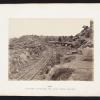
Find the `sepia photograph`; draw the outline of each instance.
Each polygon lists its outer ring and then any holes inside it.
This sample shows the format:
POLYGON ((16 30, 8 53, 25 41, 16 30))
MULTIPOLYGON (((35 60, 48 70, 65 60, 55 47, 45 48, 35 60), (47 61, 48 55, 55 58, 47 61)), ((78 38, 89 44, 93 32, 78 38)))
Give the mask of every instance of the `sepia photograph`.
POLYGON ((100 16, 99 12, 100 6, 99 4, 92 4, 88 5, 84 4, 52 4, 48 5, 42 4, 27 4, 29 5, 23 4, 19 5, 15 4, 16 5, 6 5, 0 6, 1 10, 0 11, 0 31, 1 35, 0 44, 1 49, 0 50, 0 95, 25 96, 57 96, 61 97, 68 96, 100 96, 100 88, 98 88, 100 84, 100 59, 99 55, 100 51, 100 16))
POLYGON ((92 19, 80 19, 51 19, 35 19, 29 18, 31 19, 25 18, 12 18, 10 19, 9 20, 9 59, 8 74, 9 80, 38 80, 45 81, 43 80, 54 81, 93 81, 94 72, 94 68, 93 64, 94 60, 93 53, 94 44, 93 42, 94 30, 93 32, 94 23, 92 19))

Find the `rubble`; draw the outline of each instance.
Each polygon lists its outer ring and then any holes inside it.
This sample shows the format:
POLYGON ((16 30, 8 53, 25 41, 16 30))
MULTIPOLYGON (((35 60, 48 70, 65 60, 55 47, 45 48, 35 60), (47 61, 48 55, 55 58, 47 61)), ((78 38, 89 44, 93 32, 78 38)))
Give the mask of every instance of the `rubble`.
POLYGON ((38 79, 45 80, 85 80, 89 80, 89 76, 91 81, 91 73, 93 72, 89 68, 90 72, 87 71, 87 69, 81 69, 79 68, 85 64, 88 66, 86 67, 90 66, 94 59, 93 58, 93 50, 94 46, 93 41, 93 24, 91 21, 92 25, 89 26, 91 27, 85 25, 83 26, 83 30, 79 33, 74 36, 44 36, 28 35, 17 38, 10 39, 9 44, 9 74, 10 72, 9 78, 12 79, 18 79, 15 77, 19 76, 17 77, 21 76, 22 79, 33 79, 32 75, 36 73, 34 72, 40 72, 38 73, 37 74, 37 81, 38 79), (83 75, 87 73, 87 79, 85 75, 83 75), (35 70, 38 68, 39 71, 35 70), (65 64, 67 66, 62 66, 65 64), (68 67, 67 65, 69 64, 70 66, 68 67), (34 70, 32 73, 32 69, 34 70), (29 70, 29 71, 27 70, 28 68, 29 70), (79 72, 81 71, 82 73, 79 72), (34 67, 35 65, 35 69, 34 67), (23 72, 23 76, 22 74, 23 72), (24 74, 24 78, 23 77, 24 74))

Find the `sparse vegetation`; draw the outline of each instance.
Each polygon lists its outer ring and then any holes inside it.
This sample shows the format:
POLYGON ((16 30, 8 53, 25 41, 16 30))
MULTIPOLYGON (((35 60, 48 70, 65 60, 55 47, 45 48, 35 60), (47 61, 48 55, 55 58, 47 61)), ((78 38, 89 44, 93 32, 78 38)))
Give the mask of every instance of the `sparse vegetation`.
POLYGON ((43 36, 31 35, 27 35, 17 38, 13 38, 9 40, 9 79, 22 80, 87 80, 92 80, 93 74, 93 29, 90 28, 92 27, 87 26, 83 26, 83 30, 79 33, 74 36, 43 36))

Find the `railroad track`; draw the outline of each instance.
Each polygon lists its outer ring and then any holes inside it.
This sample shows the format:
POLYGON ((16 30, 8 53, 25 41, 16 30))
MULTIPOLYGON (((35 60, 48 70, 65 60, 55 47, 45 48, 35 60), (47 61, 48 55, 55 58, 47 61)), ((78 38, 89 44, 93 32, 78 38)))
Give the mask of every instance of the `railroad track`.
POLYGON ((35 79, 35 78, 40 71, 44 68, 45 68, 48 63, 50 60, 53 54, 52 55, 52 50, 50 47, 48 50, 43 52, 43 56, 41 58, 36 64, 31 66, 30 69, 27 70, 20 75, 17 79, 18 80, 31 80, 35 79))

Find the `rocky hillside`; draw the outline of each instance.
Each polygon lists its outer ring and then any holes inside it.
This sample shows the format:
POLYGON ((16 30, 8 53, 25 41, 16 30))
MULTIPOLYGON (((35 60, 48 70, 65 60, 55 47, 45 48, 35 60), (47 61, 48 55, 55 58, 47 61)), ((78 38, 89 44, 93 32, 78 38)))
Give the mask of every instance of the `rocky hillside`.
MULTIPOLYGON (((82 31, 77 34, 74 36, 46 36, 28 35, 22 36, 18 38, 11 38, 9 41, 9 78, 12 79, 16 79, 20 76, 19 73, 22 74, 22 72, 25 74, 26 70, 30 69, 34 69, 32 67, 33 65, 37 66, 39 70, 41 66, 45 69, 43 69, 41 71, 43 77, 44 74, 44 78, 42 79, 48 79, 46 80, 52 79, 50 80, 55 79, 53 80, 59 79, 58 76, 58 75, 60 72, 61 71, 65 73, 65 70, 67 70, 67 74, 64 76, 69 75, 70 76, 68 73, 72 74, 74 71, 75 66, 73 65, 79 66, 80 69, 80 66, 83 66, 78 63, 80 63, 87 66, 87 64, 90 66, 92 66, 93 56, 93 21, 91 21, 90 24, 90 26, 85 26, 84 24, 82 31), (70 66, 72 69, 66 68, 66 64, 70 66), (60 67, 61 63, 63 67, 64 65, 64 71, 62 66, 62 68, 60 67), (56 78, 52 77, 49 75, 56 76, 56 78), (92 61, 90 62, 85 62, 83 61, 92 61), (54 67, 57 65, 59 67, 54 67), (44 71, 46 68, 46 73, 44 71), (44 64, 44 62, 46 63, 48 64, 44 64), (46 78, 45 75, 46 74, 47 74, 46 78), (50 57, 48 56, 49 54, 50 56, 50 57), (76 59, 79 58, 81 59, 76 59), (39 64, 38 62, 39 60, 39 64), (56 74, 57 72, 57 76, 56 74), (57 43, 59 44, 56 44, 57 43), (46 59, 47 58, 49 59, 46 59), (47 61, 44 61, 45 60, 47 61)), ((29 76, 31 76, 31 73, 34 73, 29 71, 30 75, 29 76)), ((75 74, 77 76, 81 75, 79 73, 79 75, 75 74)), ((91 72, 91 70, 89 73, 90 76, 91 72)), ((40 80, 39 76, 38 74, 38 77, 40 80)), ((25 75, 27 76, 28 76, 27 74, 25 75)), ((68 76, 67 76, 67 80, 68 78, 68 76)))

